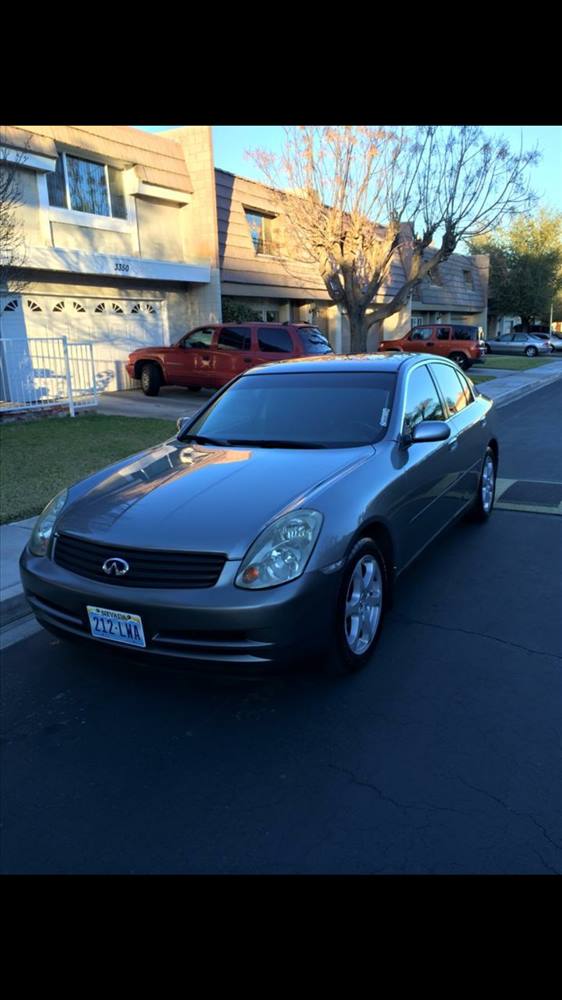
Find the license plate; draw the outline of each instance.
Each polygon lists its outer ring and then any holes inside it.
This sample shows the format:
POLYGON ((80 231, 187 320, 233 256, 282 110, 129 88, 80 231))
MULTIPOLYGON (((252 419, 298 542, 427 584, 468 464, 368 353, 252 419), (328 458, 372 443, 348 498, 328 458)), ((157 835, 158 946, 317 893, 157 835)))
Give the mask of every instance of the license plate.
POLYGON ((92 637, 103 639, 138 647, 146 647, 141 617, 135 614, 87 605, 92 637))

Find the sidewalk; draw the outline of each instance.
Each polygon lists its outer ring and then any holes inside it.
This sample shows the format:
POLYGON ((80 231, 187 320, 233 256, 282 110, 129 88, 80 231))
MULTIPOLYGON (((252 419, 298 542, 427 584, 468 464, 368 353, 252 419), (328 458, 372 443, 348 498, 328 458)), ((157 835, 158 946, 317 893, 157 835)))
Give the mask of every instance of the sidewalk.
POLYGON ((22 590, 19 572, 19 557, 30 536, 36 517, 28 519, 0 526, 0 628, 30 613, 30 609, 22 590))
POLYGON ((555 360, 541 367, 524 371, 503 370, 483 368, 471 369, 467 376, 490 375, 496 376, 489 382, 484 382, 477 386, 481 394, 493 399, 497 406, 501 407, 513 401, 562 378, 562 361, 555 360))
MULTIPOLYGON (((31 533, 35 518, 0 526, 0 628, 25 616, 30 610, 22 591, 19 574, 19 557, 31 533)), ((105 394, 100 398, 100 413, 147 417, 176 417, 196 411, 209 398, 210 390, 193 395, 185 390, 170 389, 163 391, 159 397, 147 398, 137 391, 105 394)), ((520 372, 497 370, 497 378, 477 386, 482 394, 494 400, 498 407, 504 406, 557 380, 562 380, 562 361, 556 361, 537 369, 520 372)), ((472 374, 492 374, 492 369, 486 369, 472 374)))

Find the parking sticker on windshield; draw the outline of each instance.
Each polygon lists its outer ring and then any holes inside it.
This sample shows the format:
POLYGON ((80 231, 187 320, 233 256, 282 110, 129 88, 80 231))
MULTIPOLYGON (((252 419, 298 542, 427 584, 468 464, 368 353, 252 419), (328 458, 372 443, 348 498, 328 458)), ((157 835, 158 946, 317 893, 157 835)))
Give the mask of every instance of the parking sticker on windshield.
POLYGON ((385 407, 382 411, 381 416, 380 422, 380 426, 385 427, 387 426, 389 416, 390 412, 390 409, 385 407))

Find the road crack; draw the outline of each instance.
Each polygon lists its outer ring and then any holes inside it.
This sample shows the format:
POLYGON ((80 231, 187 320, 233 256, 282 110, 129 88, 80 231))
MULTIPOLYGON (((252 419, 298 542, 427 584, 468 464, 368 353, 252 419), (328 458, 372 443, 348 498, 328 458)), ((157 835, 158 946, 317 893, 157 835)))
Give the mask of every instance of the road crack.
POLYGON ((490 634, 457 627, 442 625, 435 623, 410 618, 403 615, 393 614, 389 619, 399 622, 403 622, 409 624, 416 624, 430 628, 433 628, 450 632, 456 632, 490 640, 530 653, 553 658, 558 660, 562 660, 562 656, 551 652, 536 649, 506 640, 490 634))

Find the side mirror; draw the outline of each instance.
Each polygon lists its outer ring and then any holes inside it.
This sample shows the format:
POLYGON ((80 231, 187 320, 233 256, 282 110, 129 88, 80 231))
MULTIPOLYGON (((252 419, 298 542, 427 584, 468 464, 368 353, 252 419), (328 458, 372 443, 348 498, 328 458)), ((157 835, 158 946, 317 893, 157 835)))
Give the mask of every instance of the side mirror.
POLYGON ((426 443, 444 441, 448 439, 450 435, 450 427, 443 421, 424 420, 415 426, 410 435, 405 437, 404 443, 408 446, 417 443, 426 443))
POLYGON ((178 417, 176 424, 177 428, 177 432, 180 433, 187 424, 192 421, 194 415, 178 417))

